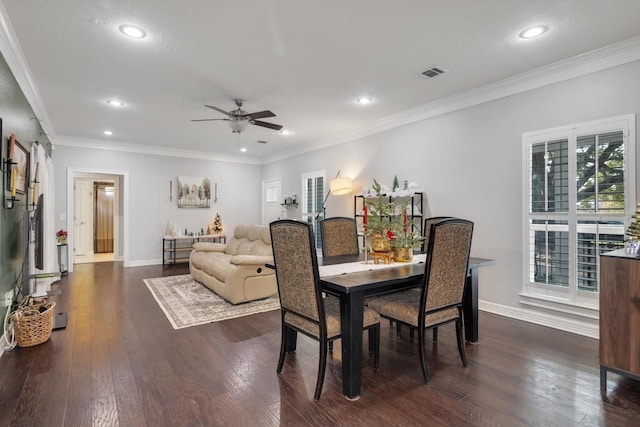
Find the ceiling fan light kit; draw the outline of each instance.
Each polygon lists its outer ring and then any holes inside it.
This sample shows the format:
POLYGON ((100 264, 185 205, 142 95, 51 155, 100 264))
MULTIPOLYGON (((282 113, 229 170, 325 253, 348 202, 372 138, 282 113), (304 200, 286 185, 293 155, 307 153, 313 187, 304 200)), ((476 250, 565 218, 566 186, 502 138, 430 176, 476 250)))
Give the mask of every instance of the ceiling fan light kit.
POLYGON ((284 126, 262 121, 257 119, 272 117, 276 116, 273 112, 266 110, 253 113, 249 113, 241 109, 243 102, 241 99, 235 99, 237 109, 228 112, 218 107, 207 105, 204 106, 226 115, 228 118, 218 119, 196 119, 191 121, 206 121, 223 120, 228 122, 231 128, 233 133, 241 133, 246 129, 248 124, 250 124, 275 130, 280 130, 284 126))
POLYGON ((233 133, 240 133, 246 129, 249 122, 246 120, 229 120, 229 125, 232 130, 233 133))

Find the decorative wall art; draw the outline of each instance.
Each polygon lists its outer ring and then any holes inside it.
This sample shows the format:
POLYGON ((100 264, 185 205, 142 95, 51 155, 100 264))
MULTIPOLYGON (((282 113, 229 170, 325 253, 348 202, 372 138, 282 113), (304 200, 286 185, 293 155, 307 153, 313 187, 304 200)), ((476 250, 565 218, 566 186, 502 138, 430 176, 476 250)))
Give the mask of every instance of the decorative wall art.
POLYGON ((14 134, 12 133, 9 144, 9 158, 14 164, 12 166, 12 171, 10 189, 12 193, 16 192, 19 194, 26 194, 27 190, 29 177, 28 173, 29 153, 16 139, 14 134))
POLYGON ((211 183, 209 178, 197 177, 179 176, 177 179, 177 196, 178 208, 210 208, 211 190, 211 183))

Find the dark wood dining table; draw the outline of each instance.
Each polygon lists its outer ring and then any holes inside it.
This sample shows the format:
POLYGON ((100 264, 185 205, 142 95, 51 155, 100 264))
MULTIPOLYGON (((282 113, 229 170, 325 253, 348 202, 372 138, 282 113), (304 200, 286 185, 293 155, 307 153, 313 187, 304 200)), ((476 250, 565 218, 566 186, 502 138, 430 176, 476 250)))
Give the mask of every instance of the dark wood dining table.
MULTIPOLYGON (((402 265, 394 264, 393 268, 377 269, 329 276, 320 278, 322 291, 340 298, 341 323, 342 373, 343 393, 347 399, 354 400, 359 398, 361 387, 362 349, 364 301, 365 297, 403 290, 421 286, 426 265, 422 262, 402 265)), ((469 263, 469 269, 466 282, 463 304, 463 319, 466 342, 478 343, 478 268, 494 264, 496 260, 471 257, 469 263)), ((319 266, 347 263, 363 260, 362 255, 317 258, 319 266)))

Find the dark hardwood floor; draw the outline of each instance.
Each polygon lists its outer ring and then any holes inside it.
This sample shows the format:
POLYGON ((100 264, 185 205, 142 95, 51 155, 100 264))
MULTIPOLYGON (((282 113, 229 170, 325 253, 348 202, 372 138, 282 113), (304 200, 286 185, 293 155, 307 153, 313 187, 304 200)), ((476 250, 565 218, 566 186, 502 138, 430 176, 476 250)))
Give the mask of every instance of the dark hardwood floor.
POLYGON ((67 329, 54 331, 50 340, 42 345, 6 352, 0 359, 0 426, 263 426, 280 425, 303 426, 418 426, 640 426, 640 383, 611 374, 606 395, 599 390, 598 341, 591 339, 487 313, 480 312, 480 344, 467 346, 468 368, 461 367, 452 325, 440 329, 439 342, 427 344, 432 378, 430 384, 423 384, 416 344, 396 337, 386 320, 382 325, 380 372, 373 373, 371 357, 365 355, 361 398, 351 403, 341 393, 339 341, 329 359, 321 401, 312 400, 317 371, 318 343, 300 335, 297 354, 288 355, 282 375, 275 374, 280 340, 280 313, 276 311, 174 331, 141 279, 189 272, 187 267, 152 267, 123 268, 121 263, 76 264, 75 271, 53 287, 62 289, 62 295, 49 297, 57 303, 57 311, 69 312, 67 329))

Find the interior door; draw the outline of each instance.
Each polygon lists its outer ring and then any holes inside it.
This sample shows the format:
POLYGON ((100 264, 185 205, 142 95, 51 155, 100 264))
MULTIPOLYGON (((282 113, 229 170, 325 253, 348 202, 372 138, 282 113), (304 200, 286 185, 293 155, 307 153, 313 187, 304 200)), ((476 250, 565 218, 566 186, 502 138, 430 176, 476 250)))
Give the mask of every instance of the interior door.
POLYGON ((263 225, 267 225, 271 222, 281 218, 282 206, 280 205, 281 195, 281 179, 263 180, 262 186, 263 216, 262 221, 263 225))
POLYGON ((89 249, 88 243, 92 240, 92 234, 89 229, 90 221, 92 214, 91 183, 87 181, 77 180, 74 184, 74 237, 73 241, 74 247, 74 262, 76 262, 75 257, 86 257, 89 249))

